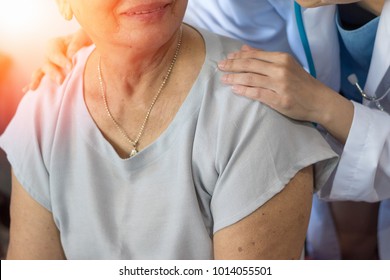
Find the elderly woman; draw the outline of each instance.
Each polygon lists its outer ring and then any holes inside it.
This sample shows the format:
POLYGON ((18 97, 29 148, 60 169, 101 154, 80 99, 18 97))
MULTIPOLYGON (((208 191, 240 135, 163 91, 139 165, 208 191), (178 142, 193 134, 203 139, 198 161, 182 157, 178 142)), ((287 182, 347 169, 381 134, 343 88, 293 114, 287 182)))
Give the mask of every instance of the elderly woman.
POLYGON ((312 192, 324 183, 337 161, 334 153, 311 125, 290 120, 257 102, 229 94, 229 89, 220 85, 221 74, 216 65, 227 53, 239 49, 240 43, 183 25, 182 20, 187 4, 187 0, 144 0, 130 1, 108 0, 62 0, 61 9, 67 19, 74 15, 95 44, 76 54, 73 69, 62 86, 58 86, 45 79, 38 92, 26 94, 15 117, 0 140, 0 145, 7 153, 13 168, 13 187, 11 203, 11 235, 8 259, 228 259, 296 259, 301 254, 310 213, 312 192))

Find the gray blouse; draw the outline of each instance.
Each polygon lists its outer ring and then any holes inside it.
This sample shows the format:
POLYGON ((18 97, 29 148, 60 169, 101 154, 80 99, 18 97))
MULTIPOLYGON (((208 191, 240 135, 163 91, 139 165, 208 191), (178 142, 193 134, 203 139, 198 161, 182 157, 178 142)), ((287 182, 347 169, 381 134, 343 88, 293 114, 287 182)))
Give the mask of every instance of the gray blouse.
POLYGON ((51 211, 61 235, 62 245, 67 258, 72 259, 213 259, 212 237, 215 232, 235 223, 253 212, 279 192, 299 170, 311 164, 315 164, 315 187, 320 189, 337 163, 336 155, 311 124, 297 122, 284 117, 260 103, 232 94, 229 88, 220 84, 221 75, 215 64, 230 52, 240 48, 242 43, 201 31, 206 44, 207 56, 198 78, 171 124, 157 140, 131 159, 121 159, 96 126, 87 109, 83 97, 83 73, 86 61, 94 47, 83 49, 77 55, 75 68, 60 88, 46 79, 37 92, 30 92, 23 99, 14 118, 6 131, 0 138, 0 145, 6 152, 18 179, 30 195, 40 204, 51 211))

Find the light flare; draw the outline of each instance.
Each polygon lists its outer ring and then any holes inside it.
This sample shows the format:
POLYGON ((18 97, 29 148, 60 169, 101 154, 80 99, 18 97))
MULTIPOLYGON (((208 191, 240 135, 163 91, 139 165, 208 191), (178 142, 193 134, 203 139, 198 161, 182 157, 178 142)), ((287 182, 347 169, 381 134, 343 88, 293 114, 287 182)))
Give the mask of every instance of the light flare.
POLYGON ((43 27, 42 25, 45 14, 45 10, 47 13, 47 6, 52 5, 54 1, 50 0, 0 0, 0 30, 2 34, 9 34, 15 36, 27 36, 31 32, 38 30, 43 27))
POLYGON ((41 65, 44 60, 44 53, 49 39, 55 37, 60 36, 74 32, 78 28, 78 24, 74 21, 68 22, 60 16, 55 0, 0 0, 0 51, 9 55, 14 62, 13 66, 18 68, 20 79, 25 81, 29 80, 32 72, 41 65))

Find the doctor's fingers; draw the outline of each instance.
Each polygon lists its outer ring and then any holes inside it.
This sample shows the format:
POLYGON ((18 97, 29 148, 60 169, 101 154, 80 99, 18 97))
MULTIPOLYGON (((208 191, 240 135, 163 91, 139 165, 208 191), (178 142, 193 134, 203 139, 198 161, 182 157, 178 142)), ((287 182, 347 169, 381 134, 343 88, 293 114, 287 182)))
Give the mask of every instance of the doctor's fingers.
POLYGON ((30 90, 35 90, 38 88, 41 81, 44 75, 45 75, 41 68, 40 68, 36 70, 31 74, 31 79, 29 84, 23 87, 22 91, 25 93, 30 90))
POLYGON ((235 94, 249 98, 260 102, 266 105, 280 113, 288 117, 293 119, 305 121, 309 121, 308 114, 308 110, 302 102, 298 99, 291 95, 280 93, 266 88, 254 87, 249 87, 241 85, 235 85, 231 88, 235 94))
POLYGON ((277 61, 268 61, 261 59, 253 58, 249 53, 249 57, 245 56, 246 51, 241 53, 237 54, 236 58, 230 59, 226 59, 220 62, 218 66, 221 70, 225 72, 246 73, 252 73, 272 77, 279 81, 287 79, 293 75, 302 68, 300 64, 293 59, 290 55, 283 53, 273 53, 274 57, 277 57, 277 61))
POLYGON ((65 75, 57 66, 47 61, 45 64, 33 72, 31 76, 31 80, 29 84, 23 88, 23 92, 27 92, 29 90, 36 90, 39 86, 42 80, 45 75, 48 75, 51 80, 55 81, 59 86, 63 82, 65 75))
POLYGON ((49 41, 46 48, 46 58, 51 64, 55 65, 59 68, 69 71, 72 69, 72 65, 71 58, 67 57, 67 53, 68 47, 71 41, 71 37, 69 36, 65 36, 67 37, 60 37, 54 38, 50 40, 49 41))
POLYGON ((241 49, 240 51, 235 52, 228 54, 227 58, 230 59, 246 59, 250 58, 283 65, 287 65, 296 62, 295 58, 291 55, 285 52, 277 52, 265 51, 260 49, 256 49, 246 45, 244 45, 241 49))
POLYGON ((282 98, 275 92, 271 90, 266 88, 256 87, 249 87, 241 85, 234 85, 232 88, 233 92, 238 95, 260 102, 267 105, 272 108, 275 109, 279 108, 282 98))
POLYGON ((304 69, 298 64, 296 65, 286 66, 257 60, 257 61, 249 63, 245 61, 240 60, 229 61, 222 67, 220 66, 223 70, 228 72, 221 79, 223 83, 231 85, 237 84, 252 87, 259 87, 271 89, 279 93, 286 93, 289 88, 296 86, 296 84, 300 84, 306 73, 304 69))
POLYGON ((268 62, 252 58, 240 58, 236 59, 226 59, 217 63, 220 70, 225 72, 242 73, 252 73, 261 75, 268 76, 277 70, 278 66, 279 65, 268 62))
POLYGON ((67 49, 66 52, 66 56, 71 59, 81 48, 91 45, 93 43, 89 36, 86 34, 84 30, 80 28, 80 29, 76 31, 76 32, 65 37, 63 38, 67 39, 64 41, 67 49))
POLYGON ((230 73, 222 76, 221 81, 223 83, 227 85, 232 85, 230 86, 239 85, 249 87, 254 87, 263 88, 267 89, 274 90, 277 88, 277 84, 274 82, 278 82, 278 81, 267 76, 261 74, 251 73, 230 73))
POLYGON ((51 63, 50 61, 46 61, 41 68, 44 74, 48 76, 49 76, 50 79, 60 85, 62 84, 65 78, 66 74, 64 69, 60 67, 55 64, 51 63))

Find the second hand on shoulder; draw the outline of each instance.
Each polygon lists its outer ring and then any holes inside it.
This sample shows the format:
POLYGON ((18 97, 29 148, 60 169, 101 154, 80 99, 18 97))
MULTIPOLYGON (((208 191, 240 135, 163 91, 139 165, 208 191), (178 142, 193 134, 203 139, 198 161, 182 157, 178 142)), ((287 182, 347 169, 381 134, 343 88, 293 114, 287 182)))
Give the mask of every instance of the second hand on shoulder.
POLYGON ((67 36, 59 37, 50 40, 46 48, 46 59, 42 66, 33 72, 30 83, 26 87, 22 88, 24 92, 31 90, 35 90, 38 88, 43 77, 47 75, 58 84, 62 84, 67 72, 68 72, 73 68, 72 61, 73 56, 83 47, 90 45, 92 42, 83 29, 79 29, 78 31, 67 36))

